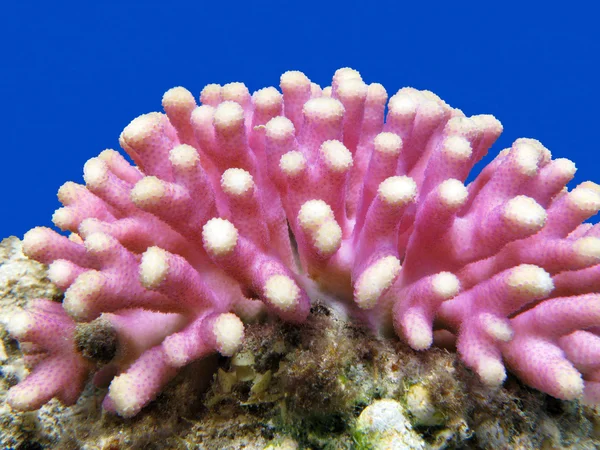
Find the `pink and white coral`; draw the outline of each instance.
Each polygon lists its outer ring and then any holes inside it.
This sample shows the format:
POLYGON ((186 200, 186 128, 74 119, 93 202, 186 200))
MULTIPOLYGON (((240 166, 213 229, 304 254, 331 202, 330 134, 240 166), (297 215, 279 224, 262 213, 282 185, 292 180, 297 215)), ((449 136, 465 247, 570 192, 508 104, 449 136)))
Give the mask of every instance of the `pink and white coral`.
POLYGON ((104 406, 127 418, 138 413, 183 366, 215 351, 231 356, 243 341, 243 322, 262 308, 288 322, 302 323, 309 313, 310 293, 320 290, 340 299, 358 319, 382 334, 392 329, 415 350, 454 339, 461 359, 490 386, 500 385, 506 377, 505 366, 527 384, 561 399, 582 398, 591 404, 600 402, 600 227, 582 223, 600 210, 600 186, 586 181, 570 191, 564 186, 574 177, 575 165, 567 159, 552 159, 549 150, 533 139, 520 139, 499 154, 469 185, 463 184, 474 165, 484 157, 503 129, 499 121, 489 115, 466 116, 430 92, 404 87, 389 99, 381 84, 366 84, 357 71, 347 68, 336 71, 331 86, 322 89, 299 71, 286 72, 281 78, 281 93, 271 86, 251 94, 243 83, 205 86, 198 107, 192 93, 179 86, 164 93, 164 113, 150 113, 134 119, 122 132, 119 142, 136 166, 111 149, 84 164, 85 187, 68 181, 57 193, 64 206, 52 217, 58 228, 73 232, 68 238, 48 228, 35 228, 24 236, 24 250, 29 257, 50 265, 49 276, 65 293, 62 306, 41 299, 14 318, 9 331, 20 341, 33 373, 10 391, 10 404, 19 409, 35 409, 54 396, 73 404, 95 366, 80 355, 73 334, 82 323, 96 324, 116 335, 117 351, 95 375, 96 383, 110 385, 104 406))

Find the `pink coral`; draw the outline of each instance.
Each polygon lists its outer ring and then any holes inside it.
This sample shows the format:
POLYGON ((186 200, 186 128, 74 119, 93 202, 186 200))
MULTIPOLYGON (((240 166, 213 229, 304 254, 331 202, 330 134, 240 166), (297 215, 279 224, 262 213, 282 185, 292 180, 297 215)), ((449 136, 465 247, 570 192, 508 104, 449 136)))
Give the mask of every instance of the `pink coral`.
POLYGON ((163 95, 164 114, 150 113, 134 119, 124 130, 119 141, 136 166, 132 166, 117 152, 107 149, 84 165, 85 187, 68 182, 57 193, 64 206, 52 218, 59 228, 73 232, 69 239, 45 227, 28 231, 23 243, 27 255, 50 266, 49 276, 65 293, 63 307, 39 300, 13 320, 10 330, 28 356, 32 347, 43 351, 30 361, 34 372, 10 392, 11 405, 23 409, 36 408, 54 395, 67 404, 75 401, 93 365, 81 357, 72 340, 76 322, 116 336, 116 350, 96 375, 95 382, 110 385, 105 407, 127 417, 137 414, 183 366, 210 353, 233 354, 243 340, 243 322, 262 308, 286 321, 300 323, 309 315, 310 293, 319 290, 338 297, 362 321, 381 334, 392 329, 414 349, 423 350, 454 335, 460 358, 490 386, 503 383, 506 365, 525 382, 558 398, 600 403, 600 259, 600 227, 581 223, 600 210, 600 186, 586 181, 569 192, 565 187, 576 171, 572 161, 555 158, 537 140, 520 139, 497 156, 468 186, 463 185, 472 167, 482 158, 501 133, 502 125, 489 114, 467 117, 432 93, 405 87, 390 98, 385 122, 386 91, 380 84, 365 84, 357 71, 346 68, 336 71, 331 87, 322 89, 299 71, 282 74, 281 91, 271 87, 250 94, 244 84, 209 85, 201 92, 199 107, 190 92, 178 86, 163 95), (62 324, 54 339, 46 324, 62 324), (76 377, 78 384, 65 385, 68 376, 76 377))
POLYGON ((91 365, 80 354, 75 351, 73 339, 75 324, 66 314, 60 304, 48 300, 40 299, 30 303, 28 311, 15 314, 12 318, 8 330, 12 336, 20 340, 26 366, 35 367, 34 372, 23 381, 9 391, 8 401, 13 407, 23 410, 35 410, 54 397, 66 404, 71 404, 76 401, 84 387, 91 365))

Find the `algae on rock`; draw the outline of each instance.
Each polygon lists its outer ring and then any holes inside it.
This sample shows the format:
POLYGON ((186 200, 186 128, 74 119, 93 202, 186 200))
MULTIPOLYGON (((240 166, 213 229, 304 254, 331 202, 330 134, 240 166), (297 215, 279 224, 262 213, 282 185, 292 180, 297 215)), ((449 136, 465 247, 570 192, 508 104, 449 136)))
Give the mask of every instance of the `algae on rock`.
MULTIPOLYGON (((16 413, 5 403, 6 391, 26 373, 17 344, 0 327, 0 447, 19 449, 47 448, 64 450, 165 449, 324 449, 373 449, 411 444, 415 448, 447 449, 458 448, 591 449, 600 448, 600 416, 597 409, 558 400, 526 387, 513 376, 499 389, 488 389, 449 351, 437 348, 418 353, 395 339, 381 338, 347 319, 345 314, 316 294, 308 323, 296 326, 265 318, 247 325, 246 338, 242 348, 233 358, 213 357, 194 363, 180 373, 151 405, 133 419, 122 419, 102 411, 100 405, 106 391, 90 385, 75 406, 65 407, 54 400, 36 412, 16 413), (397 424, 387 430, 374 431, 364 424, 382 406, 388 405, 397 424), (401 422, 403 432, 396 429, 401 422)), ((44 296, 60 301, 60 291, 47 280, 44 266, 23 256, 18 238, 8 238, 0 243, 0 321, 5 324, 14 309, 34 298, 44 296)))

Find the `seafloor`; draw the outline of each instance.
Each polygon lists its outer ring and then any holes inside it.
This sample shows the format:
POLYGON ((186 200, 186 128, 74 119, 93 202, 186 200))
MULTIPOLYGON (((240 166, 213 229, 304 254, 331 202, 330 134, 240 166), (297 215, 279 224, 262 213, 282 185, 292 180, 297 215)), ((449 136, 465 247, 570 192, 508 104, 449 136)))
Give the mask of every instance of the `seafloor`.
MULTIPOLYGON (((463 366, 453 353, 442 349, 415 352, 395 339, 381 339, 347 320, 344 314, 315 297, 308 323, 294 327, 276 320, 265 320, 248 325, 244 347, 232 358, 213 357, 191 364, 174 379, 160 396, 133 419, 123 419, 101 411, 101 401, 106 392, 90 385, 76 405, 66 408, 54 400, 36 412, 16 412, 5 401, 7 390, 26 374, 16 342, 0 327, 0 449, 116 450, 121 449, 441 449, 600 449, 600 409, 557 400, 523 385, 511 375, 502 388, 494 390, 482 386, 475 375, 463 366)), ((14 310, 37 296, 61 301, 61 293, 47 280, 44 266, 23 256, 20 241, 11 236, 0 243, 0 324, 5 324, 14 310)))

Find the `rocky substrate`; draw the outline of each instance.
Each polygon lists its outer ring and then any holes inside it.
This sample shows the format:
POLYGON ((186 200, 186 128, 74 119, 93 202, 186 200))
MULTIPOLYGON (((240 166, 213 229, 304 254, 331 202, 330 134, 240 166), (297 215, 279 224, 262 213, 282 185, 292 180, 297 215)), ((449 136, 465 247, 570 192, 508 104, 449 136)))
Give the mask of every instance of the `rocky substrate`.
MULTIPOLYGON (((244 347, 231 358, 212 357, 192 364, 179 374, 155 401, 134 418, 126 420, 102 411, 101 404, 105 391, 89 386, 76 405, 67 408, 54 401, 35 412, 16 412, 5 401, 7 390, 27 373, 16 342, 0 327, 0 448, 81 450, 154 449, 359 449, 595 449, 600 448, 600 414, 598 409, 584 406, 577 402, 563 402, 529 388, 510 376, 502 388, 493 390, 483 386, 474 374, 464 367, 450 350, 438 349, 417 353, 395 339, 378 338, 356 324, 348 321, 344 312, 316 294, 308 322, 300 327, 266 319, 247 325, 244 347)), ((61 301, 61 292, 47 280, 44 266, 24 257, 18 238, 10 237, 0 243, 0 323, 5 324, 16 309, 25 305, 29 299, 40 297, 61 301)))

